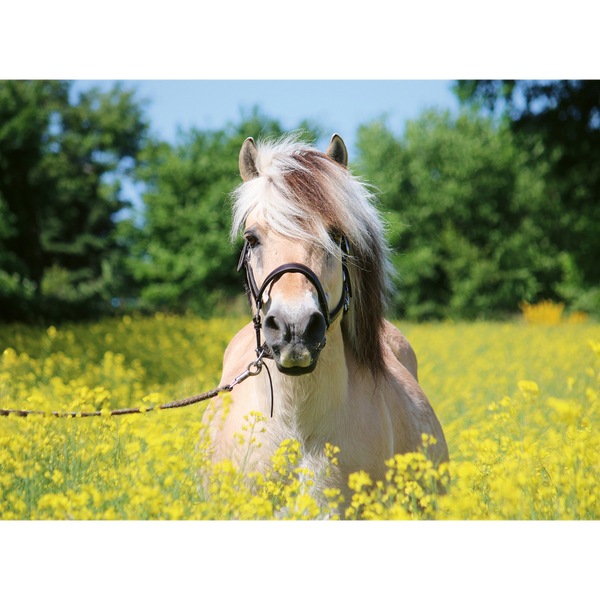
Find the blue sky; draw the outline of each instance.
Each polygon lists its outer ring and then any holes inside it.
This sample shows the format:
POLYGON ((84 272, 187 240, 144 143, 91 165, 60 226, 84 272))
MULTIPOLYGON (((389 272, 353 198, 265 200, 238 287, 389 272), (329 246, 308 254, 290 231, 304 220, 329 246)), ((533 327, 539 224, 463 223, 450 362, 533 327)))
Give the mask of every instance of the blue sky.
MULTIPOLYGON (((153 130, 161 139, 174 143, 178 126, 185 130, 193 126, 204 129, 222 128, 228 121, 238 121, 242 110, 249 110, 256 104, 269 116, 279 119, 285 129, 294 130, 303 118, 315 119, 329 131, 339 133, 345 140, 352 159, 355 154, 354 145, 358 126, 387 113, 390 125, 394 131, 401 133, 406 120, 417 117, 424 108, 436 106, 457 111, 458 103, 451 90, 452 80, 317 80, 311 81, 289 80, 177 80, 134 81, 123 81, 124 87, 137 89, 139 97, 151 100, 146 110, 153 130)), ((73 86, 73 94, 96 85, 108 90, 115 80, 77 80, 73 86)))
MULTIPOLYGON (((280 121, 284 129, 294 130, 304 118, 318 121, 331 134, 338 132, 345 141, 352 161, 356 155, 355 145, 358 126, 385 115, 392 130, 399 134, 403 133, 405 121, 416 118, 425 108, 437 107, 458 111, 458 102, 451 90, 452 81, 446 80, 123 80, 124 88, 136 90, 138 100, 147 99, 146 113, 152 133, 173 144, 176 140, 178 129, 187 130, 192 127, 203 129, 220 129, 228 122, 240 120, 242 111, 249 111, 255 104, 267 115, 280 121)), ((108 91, 117 80, 75 80, 72 87, 73 100, 80 92, 95 86, 108 91)), ((141 208, 141 195, 143 188, 126 181, 123 188, 123 197, 141 208)))

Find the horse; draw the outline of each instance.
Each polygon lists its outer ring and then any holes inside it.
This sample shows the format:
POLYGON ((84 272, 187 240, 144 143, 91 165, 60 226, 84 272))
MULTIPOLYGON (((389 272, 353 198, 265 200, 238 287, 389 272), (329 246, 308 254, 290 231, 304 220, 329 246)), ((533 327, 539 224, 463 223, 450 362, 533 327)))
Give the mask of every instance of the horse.
POLYGON ((375 481, 384 479, 386 459, 422 448, 424 433, 438 441, 427 449, 429 458, 436 464, 450 460, 442 427, 418 382, 416 355, 406 337, 384 317, 392 289, 391 251, 385 240, 385 224, 376 207, 377 198, 371 186, 349 172, 347 149, 341 137, 334 133, 325 154, 301 141, 298 134, 256 142, 250 137, 242 144, 238 164, 243 182, 233 191, 232 243, 243 233, 244 245, 237 271, 245 268, 248 300, 256 317, 236 334, 224 353, 221 386, 229 384, 244 370, 261 371, 233 388, 229 404, 220 395, 211 401, 202 419, 209 432, 213 462, 229 458, 246 472, 267 472, 272 455, 286 438, 299 441, 303 466, 318 474, 328 469, 329 476, 319 485, 339 489, 348 505, 352 494, 348 486, 349 474, 363 470, 375 481), (325 452, 326 442, 338 448, 337 464, 330 465, 325 452), (248 428, 248 414, 267 415, 260 427, 248 428), (251 435, 254 441, 251 454, 247 451, 251 435))

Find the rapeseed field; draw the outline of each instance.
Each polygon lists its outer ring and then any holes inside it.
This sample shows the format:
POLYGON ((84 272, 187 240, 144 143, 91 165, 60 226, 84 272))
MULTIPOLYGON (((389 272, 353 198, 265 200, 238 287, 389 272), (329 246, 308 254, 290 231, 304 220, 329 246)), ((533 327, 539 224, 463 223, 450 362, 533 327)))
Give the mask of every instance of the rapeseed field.
MULTIPOLYGON (((427 460, 427 447, 436 440, 424 438, 422 452, 392 458, 385 481, 373 482, 366 473, 355 473, 349 482, 354 493, 343 515, 347 518, 384 519, 600 519, 600 326, 580 316, 568 321, 555 313, 563 309, 546 305, 538 312, 525 305, 523 320, 507 323, 479 323, 397 324, 411 342, 419 358, 419 379, 444 428, 450 451, 451 463, 437 467, 427 460)), ((284 442, 272 460, 271 477, 243 479, 230 463, 211 464, 206 455, 200 426, 204 404, 184 408, 117 417, 59 419, 40 415, 0 417, 0 519, 337 519, 341 499, 338 490, 327 490, 320 502, 311 495, 311 486, 327 473, 311 473, 298 467, 302 448, 294 439, 284 442)), ((233 335, 245 324, 242 318, 203 320, 193 316, 171 316, 158 313, 152 317, 128 316, 92 324, 42 328, 14 324, 0 328, 0 408, 54 411, 108 410, 123 407, 156 405, 212 389, 219 383, 223 351, 233 335)), ((262 427, 263 415, 250 414, 247 428, 262 427)), ((329 445, 325 452, 334 463, 337 449, 329 445)))

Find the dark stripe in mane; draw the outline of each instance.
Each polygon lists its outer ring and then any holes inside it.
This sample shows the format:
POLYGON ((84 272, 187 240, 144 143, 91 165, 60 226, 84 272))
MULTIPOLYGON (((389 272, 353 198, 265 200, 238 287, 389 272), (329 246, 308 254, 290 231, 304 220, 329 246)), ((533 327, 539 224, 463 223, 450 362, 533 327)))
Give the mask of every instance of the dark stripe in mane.
POLYGON ((300 154, 294 154, 293 158, 298 164, 300 168, 286 171, 283 176, 288 197, 302 206, 308 215, 319 214, 322 218, 327 228, 341 229, 341 225, 336 208, 329 198, 326 190, 323 185, 323 174, 324 161, 331 162, 324 154, 316 151, 311 151, 300 154))

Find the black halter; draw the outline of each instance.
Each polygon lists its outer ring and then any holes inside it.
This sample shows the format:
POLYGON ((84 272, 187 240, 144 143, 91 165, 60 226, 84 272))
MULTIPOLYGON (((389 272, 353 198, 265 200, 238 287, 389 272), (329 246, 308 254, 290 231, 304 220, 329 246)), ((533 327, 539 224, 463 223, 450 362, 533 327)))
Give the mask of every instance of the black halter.
POLYGON ((264 356, 270 358, 268 347, 262 345, 260 336, 261 324, 260 311, 262 307, 262 297, 269 284, 277 280, 285 273, 301 273, 312 283, 317 292, 320 309, 325 320, 327 329, 343 314, 347 313, 352 292, 347 262, 347 257, 349 253, 349 247, 347 239, 344 234, 341 240, 342 260, 343 288, 340 300, 333 310, 329 311, 326 297, 321 284, 315 273, 306 266, 299 263, 286 263, 273 270, 265 279, 260 288, 256 283, 250 262, 251 248, 248 241, 245 242, 237 268, 238 272, 245 268, 249 302, 251 293, 254 298, 256 306, 256 313, 253 320, 257 338, 256 352, 258 357, 264 356))

